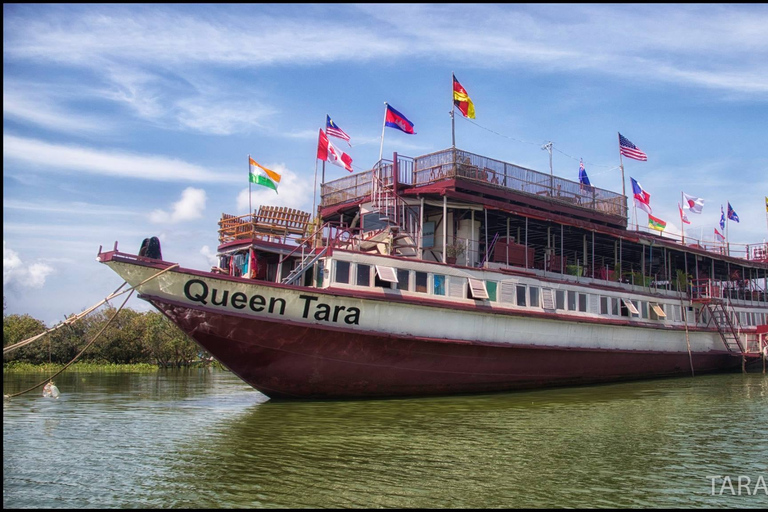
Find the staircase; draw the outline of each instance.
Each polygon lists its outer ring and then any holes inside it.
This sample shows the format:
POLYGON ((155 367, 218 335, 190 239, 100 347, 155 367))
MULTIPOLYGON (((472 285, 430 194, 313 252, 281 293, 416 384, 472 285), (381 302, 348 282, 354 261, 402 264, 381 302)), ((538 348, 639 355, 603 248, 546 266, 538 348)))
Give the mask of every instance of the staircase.
MULTIPOLYGON (((408 206, 399 198, 394 189, 394 181, 392 177, 393 168, 392 164, 381 164, 372 174, 371 201, 373 211, 378 212, 380 220, 387 222, 388 228, 384 230, 391 238, 390 254, 399 256, 414 257, 418 256, 417 235, 408 230, 408 224, 410 211, 408 206)), ((371 238, 365 240, 378 240, 380 233, 371 238)))
POLYGON ((744 355, 745 351, 742 345, 736 328, 731 321, 731 316, 726 309, 722 301, 709 301, 704 306, 709 312, 712 321, 718 329, 722 340, 727 350, 732 354, 744 355))
POLYGON ((304 258, 282 281, 283 284, 293 284, 321 257, 328 251, 329 246, 327 245, 321 249, 318 253, 310 252, 304 258))

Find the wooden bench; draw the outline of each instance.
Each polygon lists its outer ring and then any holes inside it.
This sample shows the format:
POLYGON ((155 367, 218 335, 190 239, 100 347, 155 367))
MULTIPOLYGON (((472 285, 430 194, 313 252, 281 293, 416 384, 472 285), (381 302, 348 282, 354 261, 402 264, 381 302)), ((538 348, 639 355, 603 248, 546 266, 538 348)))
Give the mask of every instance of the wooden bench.
POLYGON ((295 209, 285 207, 261 206, 253 221, 255 230, 257 234, 262 234, 284 236, 291 234, 305 237, 310 220, 312 214, 295 209))

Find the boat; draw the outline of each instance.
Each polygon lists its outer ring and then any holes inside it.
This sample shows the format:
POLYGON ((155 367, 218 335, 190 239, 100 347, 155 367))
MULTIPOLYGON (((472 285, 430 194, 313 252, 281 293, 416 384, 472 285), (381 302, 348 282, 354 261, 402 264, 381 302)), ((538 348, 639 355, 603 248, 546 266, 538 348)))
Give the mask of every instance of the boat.
POLYGON ((629 224, 627 196, 452 147, 428 155, 380 159, 372 168, 322 184, 316 213, 263 204, 245 215, 221 214, 218 232, 218 264, 210 269, 187 269, 162 259, 161 252, 137 254, 99 248, 97 260, 107 265, 210 354, 249 385, 273 399, 357 399, 497 392, 737 371, 761 359, 768 334, 768 243, 758 243, 742 247, 660 235, 629 224))

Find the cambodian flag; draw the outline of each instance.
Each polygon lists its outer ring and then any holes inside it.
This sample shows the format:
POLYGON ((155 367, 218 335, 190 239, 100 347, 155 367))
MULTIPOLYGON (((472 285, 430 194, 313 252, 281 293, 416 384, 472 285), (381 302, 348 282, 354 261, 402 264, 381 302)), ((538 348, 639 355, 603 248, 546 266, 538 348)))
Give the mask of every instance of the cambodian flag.
POLYGON ((409 134, 415 134, 413 127, 413 123, 409 121, 406 117, 389 105, 387 105, 387 108, 385 120, 385 126, 395 128, 409 134))

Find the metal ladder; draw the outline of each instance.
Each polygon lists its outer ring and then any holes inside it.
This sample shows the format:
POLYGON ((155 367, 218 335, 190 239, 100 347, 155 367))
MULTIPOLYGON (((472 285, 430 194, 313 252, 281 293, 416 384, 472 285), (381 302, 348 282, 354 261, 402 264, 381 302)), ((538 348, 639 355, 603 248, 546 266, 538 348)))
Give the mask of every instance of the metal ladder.
POLYGON ((726 348, 730 353, 735 354, 744 355, 745 351, 742 345, 737 331, 731 320, 730 316, 724 305, 721 301, 706 302, 705 307, 710 314, 711 320, 718 329, 722 340, 726 348))
POLYGON ((314 263, 328 251, 329 246, 327 245, 318 253, 311 252, 305 256, 303 260, 282 280, 282 284, 294 284, 314 263))

